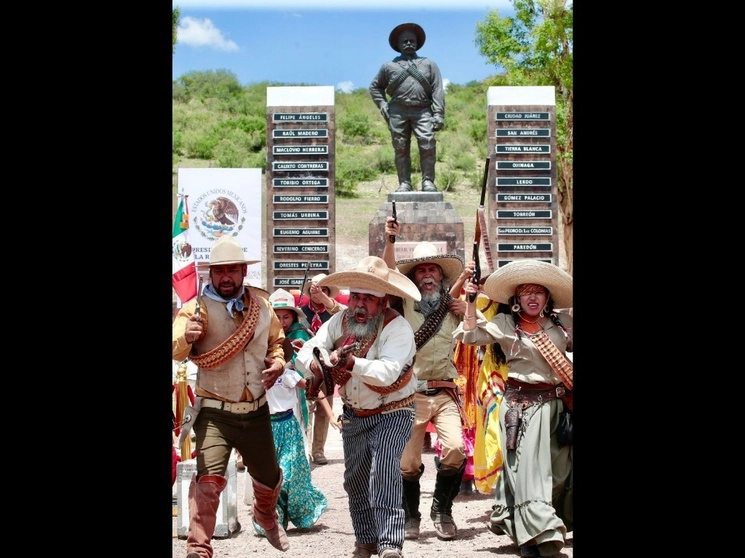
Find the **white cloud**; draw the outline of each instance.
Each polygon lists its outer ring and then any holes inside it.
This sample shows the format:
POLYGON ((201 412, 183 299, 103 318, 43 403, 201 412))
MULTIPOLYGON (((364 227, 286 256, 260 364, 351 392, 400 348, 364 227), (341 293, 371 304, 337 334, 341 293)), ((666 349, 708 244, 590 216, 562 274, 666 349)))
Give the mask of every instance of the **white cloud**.
POLYGON ((354 86, 353 82, 349 81, 342 81, 337 84, 335 90, 344 93, 350 93, 354 90, 354 86))
POLYGON ((188 16, 180 19, 177 31, 177 40, 179 44, 197 47, 206 47, 227 52, 238 51, 239 47, 234 41, 226 39, 218 28, 216 28, 210 19, 199 19, 188 16))
POLYGON ((443 78, 443 88, 446 92, 448 87, 451 82, 448 78, 443 78))

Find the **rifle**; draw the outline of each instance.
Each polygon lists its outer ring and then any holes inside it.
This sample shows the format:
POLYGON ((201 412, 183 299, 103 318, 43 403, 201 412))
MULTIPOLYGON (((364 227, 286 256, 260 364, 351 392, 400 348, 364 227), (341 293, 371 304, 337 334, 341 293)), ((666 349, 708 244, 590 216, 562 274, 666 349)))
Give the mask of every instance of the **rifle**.
MULTIPOLYGON (((303 280, 300 287, 301 294, 298 300, 298 305, 301 305, 302 301, 303 291, 305 285, 307 281, 310 268, 310 261, 308 261, 306 267, 304 275, 303 280)), ((310 297, 308 297, 309 299, 310 301, 310 297)))
POLYGON ((201 309, 200 296, 202 291, 203 285, 203 277, 200 273, 198 281, 198 290, 196 299, 195 312, 195 316, 201 316, 201 309))
MULTIPOLYGON (((473 246, 473 259, 475 263, 474 271, 471 280, 474 284, 478 285, 480 281, 481 277, 481 269, 479 255, 479 243, 474 241, 473 246)), ((478 293, 469 293, 469 301, 472 302, 475 300, 478 293)))
POLYGON ((347 356, 354 351, 360 349, 360 342, 356 341, 345 345, 336 350, 340 359, 336 365, 330 367, 325 364, 321 355, 321 350, 317 347, 313 347, 313 355, 315 360, 321 371, 322 377, 313 376, 306 386, 306 397, 310 400, 314 400, 318 398, 321 384, 325 386, 326 394, 324 397, 330 397, 334 392, 334 387, 335 383, 343 384, 345 380, 343 375, 349 375, 345 368, 347 356))
MULTIPOLYGON (((392 200, 392 216, 394 220, 394 223, 397 223, 396 204, 395 200, 392 200)), ((396 239, 396 235, 389 235, 389 239, 391 243, 395 243, 396 239)))
MULTIPOLYGON (((488 236, 488 231, 482 231, 481 224, 483 220, 486 225, 484 217, 484 206, 487 186, 488 184, 488 174, 490 163, 490 159, 488 156, 485 161, 485 165, 481 191, 480 204, 477 210, 474 244, 473 247, 473 259, 476 263, 473 277, 471 278, 472 282, 478 284, 481 278, 481 268, 479 254, 479 243, 483 238, 484 244, 484 248, 490 268, 490 273, 493 272, 493 267, 490 250, 488 236)), ((472 302, 475 300, 477 293, 471 293, 468 300, 472 302)))

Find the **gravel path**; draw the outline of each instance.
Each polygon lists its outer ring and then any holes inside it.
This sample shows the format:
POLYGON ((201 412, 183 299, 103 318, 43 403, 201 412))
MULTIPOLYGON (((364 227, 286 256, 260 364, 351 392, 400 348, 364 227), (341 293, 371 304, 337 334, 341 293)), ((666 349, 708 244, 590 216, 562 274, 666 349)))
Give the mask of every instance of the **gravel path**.
MULTIPOLYGON (((314 527, 305 531, 298 530, 291 523, 287 531, 291 548, 286 552, 277 551, 263 538, 255 536, 250 519, 248 506, 243 502, 246 474, 237 472, 238 518, 241 528, 228 539, 213 539, 214 558, 235 558, 249 556, 314 558, 319 557, 345 558, 351 556, 355 540, 347 505, 347 496, 342 485, 344 465, 341 433, 330 427, 325 451, 329 464, 321 466, 311 464, 313 481, 326 495, 329 505, 314 527)), ((458 536, 455 540, 443 541, 437 538, 429 514, 435 481, 434 452, 424 454, 425 471, 421 481, 422 491, 420 509, 422 514, 421 535, 419 541, 405 541, 403 551, 406 558, 471 558, 475 556, 491 556, 518 557, 520 552, 507 536, 497 536, 485 528, 493 502, 493 496, 478 493, 468 496, 459 495, 454 501, 453 515, 458 528, 458 536)), ((173 517, 173 558, 183 558, 186 554, 186 540, 177 538, 177 518, 173 517)), ((566 547, 556 558, 573 558, 572 542, 573 536, 570 532, 566 547)), ((341 414, 341 399, 334 397, 334 410, 341 414)))

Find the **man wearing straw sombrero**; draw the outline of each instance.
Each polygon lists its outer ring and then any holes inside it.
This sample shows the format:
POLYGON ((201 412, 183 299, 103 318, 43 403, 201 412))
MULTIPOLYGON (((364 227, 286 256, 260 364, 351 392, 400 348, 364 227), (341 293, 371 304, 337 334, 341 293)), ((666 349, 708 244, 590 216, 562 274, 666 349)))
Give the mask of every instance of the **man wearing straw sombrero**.
POLYGON ((457 536, 457 527, 452 516, 453 502, 459 491, 467 461, 463 430, 469 420, 465 414, 455 380, 460 377, 454 362, 455 341, 452 335, 465 311, 465 302, 459 299, 462 284, 473 275, 474 261, 465 266, 459 256, 452 254, 440 254, 434 244, 423 240, 415 246, 411 258, 395 262, 394 242, 399 230, 399 224, 389 217, 386 223, 386 241, 383 256, 388 265, 406 275, 416 284, 421 296, 421 301, 409 300, 394 301, 393 307, 401 310, 415 332, 417 351, 414 371, 417 378, 416 413, 412 436, 402 455, 401 472, 403 479, 403 502, 406 513, 406 538, 412 540, 419 539, 421 518, 420 505, 420 481, 425 469, 422 459, 423 443, 428 424, 434 425, 441 450, 440 456, 435 458, 436 478, 430 513, 438 538, 449 541, 457 536))
MULTIPOLYGON (((491 514, 489 528, 497 534, 510 536, 523 557, 554 556, 564 547, 567 532, 573 530, 573 451, 571 431, 571 411, 573 407, 573 365, 565 353, 573 351, 573 318, 568 312, 556 310, 572 307, 573 277, 555 265, 531 258, 510 262, 490 275, 484 285, 484 292, 491 299, 511 307, 511 313, 498 313, 488 322, 473 302, 468 302, 463 322, 454 333, 455 338, 469 345, 498 344, 504 352, 509 369, 504 395, 499 408, 499 437, 504 457, 503 469, 494 488, 496 503, 491 514)), ((466 293, 476 292, 478 287, 469 282, 465 287, 466 293)))
POLYGON ((343 403, 342 436, 345 465, 343 486, 348 495, 349 508, 355 536, 355 546, 352 557, 368 558, 375 554, 382 558, 402 557, 405 516, 402 508, 400 462, 402 452, 411 434, 414 411, 413 398, 417 383, 412 368, 415 352, 414 333, 406 320, 388 305, 391 296, 415 300, 420 298, 419 291, 409 279, 395 270, 391 270, 381 258, 369 256, 362 259, 355 269, 333 273, 320 281, 319 286, 347 287, 350 293, 347 308, 333 315, 297 353, 296 366, 315 387, 309 388, 309 394, 317 393, 317 384, 325 382, 330 393, 336 384, 343 403))
POLYGON ((198 366, 194 406, 190 411, 191 420, 182 429, 182 437, 193 427, 196 438, 196 474, 189 487, 189 527, 186 558, 213 558, 212 544, 221 492, 228 486, 225 476, 232 450, 239 451, 252 480, 254 496, 253 520, 264 529, 268 541, 280 551, 289 550, 289 543, 282 525, 278 524, 276 507, 283 479, 276 454, 266 392, 284 371, 285 363, 283 344, 285 337, 282 326, 263 290, 244 286, 248 265, 259 262, 246 260, 241 245, 228 235, 219 238, 211 248, 209 262, 210 282, 199 295, 180 309, 172 325, 172 358, 180 361, 188 358, 198 366))

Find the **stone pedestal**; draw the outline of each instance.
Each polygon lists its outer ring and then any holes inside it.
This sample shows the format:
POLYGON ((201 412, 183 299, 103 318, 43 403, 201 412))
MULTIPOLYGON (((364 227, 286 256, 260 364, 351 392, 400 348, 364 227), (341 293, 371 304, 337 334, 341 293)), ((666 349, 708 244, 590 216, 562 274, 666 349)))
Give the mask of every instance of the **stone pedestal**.
POLYGON ((414 246, 421 241, 428 241, 438 246, 443 254, 456 254, 465 261, 464 236, 464 226, 463 221, 450 202, 443 201, 443 192, 422 192, 397 192, 389 193, 387 202, 379 208, 369 225, 369 254, 381 256, 386 242, 385 233, 386 218, 392 214, 392 201, 396 202, 397 219, 400 225, 400 231, 396 241, 396 260, 410 258, 414 246))

